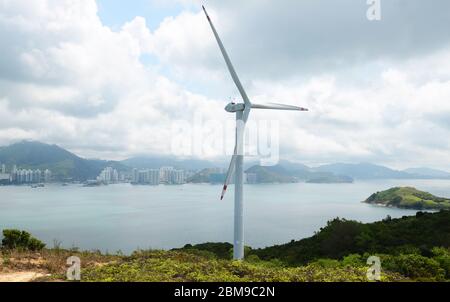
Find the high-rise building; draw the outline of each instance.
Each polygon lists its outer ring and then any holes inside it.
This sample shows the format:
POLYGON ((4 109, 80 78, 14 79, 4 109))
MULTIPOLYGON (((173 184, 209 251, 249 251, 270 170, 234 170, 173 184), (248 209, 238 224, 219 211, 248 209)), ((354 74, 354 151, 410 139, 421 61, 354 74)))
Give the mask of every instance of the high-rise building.
POLYGON ((26 181, 24 182, 28 183, 32 183, 33 181, 33 171, 29 169, 30 170, 26 170, 26 181))
POLYGON ((175 169, 172 167, 162 167, 160 170, 160 182, 163 183, 167 184, 170 183, 171 172, 175 169))
POLYGON ((119 174, 117 170, 112 168, 113 167, 108 167, 104 169, 97 178, 98 181, 106 184, 117 183, 119 180, 119 174))
POLYGON ((184 184, 185 182, 185 174, 183 170, 174 170, 170 171, 170 176, 169 183, 172 184, 177 185, 184 184))
POLYGON ((46 169, 44 172, 44 182, 47 183, 51 182, 52 178, 52 174, 50 170, 46 169))
POLYGON ((138 175, 138 182, 136 183, 141 184, 148 184, 149 180, 148 174, 148 170, 140 170, 138 173, 139 177, 138 175))
POLYGON ((6 184, 10 182, 10 175, 6 173, 6 166, 5 164, 1 164, 0 167, 0 184, 6 184))
POLYGON ((135 168, 132 170, 131 183, 134 184, 138 184, 139 182, 139 170, 135 168))
POLYGON ((141 170, 133 169, 132 176, 132 182, 133 184, 152 185, 159 185, 160 183, 160 170, 154 169, 149 169, 141 170))
POLYGON ((39 183, 41 182, 42 174, 41 170, 38 169, 38 170, 33 171, 33 178, 32 182, 35 183, 39 183))
POLYGON ((149 184, 152 185, 159 185, 160 183, 160 170, 155 169, 151 169, 150 171, 149 169, 149 184))

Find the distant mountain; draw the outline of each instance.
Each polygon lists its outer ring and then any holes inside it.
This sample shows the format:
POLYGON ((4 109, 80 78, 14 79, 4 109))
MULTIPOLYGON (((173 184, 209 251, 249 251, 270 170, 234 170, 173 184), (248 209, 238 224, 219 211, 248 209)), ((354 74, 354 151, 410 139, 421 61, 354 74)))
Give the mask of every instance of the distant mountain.
POLYGON ((404 170, 404 172, 420 177, 427 178, 437 178, 450 179, 450 173, 445 171, 427 168, 412 168, 404 170))
POLYGON ((356 179, 409 179, 416 178, 411 174, 406 172, 394 170, 383 166, 366 163, 354 164, 350 164, 336 163, 338 164, 325 165, 314 169, 315 171, 324 172, 328 172, 340 175, 346 175, 356 179))
POLYGON ((257 165, 252 167, 245 172, 248 173, 256 174, 257 182, 260 183, 290 183, 298 181, 295 177, 288 172, 285 168, 280 165, 275 166, 265 167, 257 165))
POLYGON ((226 175, 223 171, 223 169, 217 168, 208 168, 202 170, 191 177, 186 181, 189 183, 218 183, 223 184, 225 180, 226 176, 226 175))
MULTIPOLYGON (((133 168, 144 169, 157 169, 164 166, 170 166, 180 169, 206 172, 199 174, 195 182, 221 182, 224 177, 223 173, 215 173, 213 169, 229 167, 227 162, 215 162, 198 159, 179 159, 168 156, 149 156, 135 157, 119 162, 115 161, 93 160, 82 158, 56 145, 50 145, 38 142, 24 141, 8 146, 0 147, 0 162, 9 166, 16 165, 20 168, 39 169, 50 169, 58 180, 77 180, 82 181, 95 178, 106 167, 110 166, 120 171, 128 171, 133 168)), ((300 163, 291 162, 282 160, 278 165, 270 167, 259 166, 256 161, 246 161, 245 167, 247 172, 257 174, 259 182, 272 183, 280 182, 281 183, 302 181, 318 183, 331 183, 350 182, 354 179, 366 180, 371 179, 450 179, 450 173, 443 171, 425 168, 417 168, 398 171, 383 166, 366 163, 356 164, 344 164, 340 163, 321 166, 316 168, 311 168, 300 163)))
POLYGON ((257 183, 288 183, 304 181, 310 183, 352 183, 353 179, 349 176, 339 175, 328 172, 319 172, 313 171, 305 165, 297 164, 290 165, 289 162, 282 162, 278 165, 269 167, 255 166, 247 170, 246 173, 251 173, 256 174, 257 183))
POLYGON ((124 166, 116 162, 97 160, 89 160, 81 158, 74 154, 56 145, 50 145, 38 142, 28 141, 25 141, 8 146, 0 148, 0 162, 10 166, 15 165, 19 168, 34 169, 50 169, 57 180, 71 180, 83 181, 88 179, 97 177, 102 170, 107 166, 111 166, 119 170, 127 169, 124 166))
POLYGON ((131 168, 159 169, 160 167, 167 166, 174 167, 178 169, 191 170, 200 170, 208 168, 214 168, 218 165, 209 161, 203 160, 187 159, 185 160, 177 159, 174 157, 167 157, 160 156, 148 157, 142 156, 144 157, 136 157, 124 160, 120 162, 122 164, 131 168))
POLYGON ((284 168, 286 170, 292 172, 298 173, 302 171, 311 172, 312 170, 311 168, 303 164, 289 161, 284 160, 280 160, 279 165, 280 166, 284 168))

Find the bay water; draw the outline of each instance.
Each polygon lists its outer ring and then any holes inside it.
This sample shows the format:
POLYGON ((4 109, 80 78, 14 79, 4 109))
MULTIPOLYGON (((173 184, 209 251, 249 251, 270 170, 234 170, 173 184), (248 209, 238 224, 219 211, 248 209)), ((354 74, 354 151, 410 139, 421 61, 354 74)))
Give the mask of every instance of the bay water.
MULTIPOLYGON (((133 186, 126 183, 108 186, 96 187, 49 185, 43 188, 33 188, 26 186, 10 186, 0 187, 0 229, 14 228, 28 231, 51 247, 55 239, 67 248, 76 247, 85 250, 97 249, 106 252, 122 251, 127 254, 137 249, 168 249, 181 247, 189 243, 193 244, 209 242, 233 242, 233 185, 224 200, 220 201, 221 186, 205 184, 188 184, 180 186, 133 186)), ((450 198, 450 180, 380 180, 376 181, 359 181, 352 184, 266 184, 245 186, 245 244, 256 248, 285 243, 311 236, 330 220, 337 217, 366 222, 378 221, 389 215, 394 218, 415 215, 416 211, 374 206, 361 203, 373 193, 396 186, 412 186, 439 196, 450 198)))

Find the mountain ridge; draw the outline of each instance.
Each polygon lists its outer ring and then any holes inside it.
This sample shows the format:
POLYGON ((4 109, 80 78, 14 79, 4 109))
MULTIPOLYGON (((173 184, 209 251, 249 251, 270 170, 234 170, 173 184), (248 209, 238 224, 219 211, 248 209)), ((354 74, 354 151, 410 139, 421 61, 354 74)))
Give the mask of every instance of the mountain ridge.
POLYGON ((23 141, 6 147, 0 148, 0 162, 10 166, 15 165, 19 168, 32 169, 47 169, 51 170, 56 180, 64 181, 65 180, 84 181, 91 178, 95 178, 105 167, 112 166, 120 170, 126 169, 119 162, 98 160, 91 160, 82 158, 56 145, 51 145, 33 141, 23 141))
MULTIPOLYGON (((0 163, 11 165, 16 164, 19 168, 46 169, 54 170, 58 179, 69 179, 81 181, 94 178, 108 165, 120 171, 129 171, 134 168, 159 168, 163 166, 172 166, 182 169, 199 171, 203 169, 225 168, 228 163, 196 159, 180 159, 170 156, 139 156, 119 161, 110 161, 98 159, 85 159, 55 144, 51 145, 36 141, 24 141, 7 146, 0 146, 0 163)), ((339 163, 324 165, 317 167, 309 167, 300 163, 282 160, 277 166, 263 168, 271 173, 279 173, 284 181, 290 182, 287 178, 295 178, 302 181, 317 179, 317 182, 327 182, 327 178, 339 177, 337 181, 354 179, 359 180, 382 179, 450 179, 450 173, 445 171, 427 168, 412 168, 401 171, 392 169, 384 166, 367 163, 351 164, 339 163)), ((247 171, 257 166, 256 161, 246 163, 247 171)))

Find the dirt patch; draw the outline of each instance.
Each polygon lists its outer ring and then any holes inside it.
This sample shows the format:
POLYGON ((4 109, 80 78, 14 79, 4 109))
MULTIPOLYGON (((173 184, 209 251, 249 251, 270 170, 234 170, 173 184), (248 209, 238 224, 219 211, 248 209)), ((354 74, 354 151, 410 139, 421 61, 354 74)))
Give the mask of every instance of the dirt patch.
POLYGON ((16 272, 14 273, 0 273, 0 282, 31 282, 36 279, 39 278, 45 277, 46 275, 36 272, 16 272))

